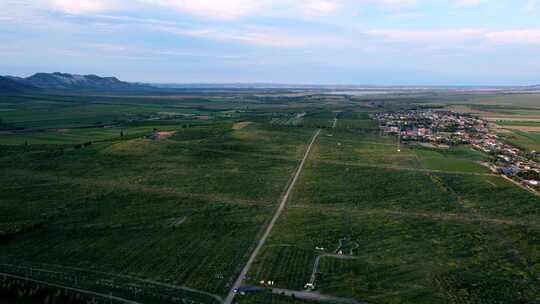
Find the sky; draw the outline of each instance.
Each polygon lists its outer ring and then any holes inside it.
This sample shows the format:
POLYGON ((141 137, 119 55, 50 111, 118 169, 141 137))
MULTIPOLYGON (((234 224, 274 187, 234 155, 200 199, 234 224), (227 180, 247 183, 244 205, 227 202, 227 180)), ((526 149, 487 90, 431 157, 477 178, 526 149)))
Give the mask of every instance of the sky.
POLYGON ((114 76, 130 81, 173 83, 236 83, 348 84, 365 85, 525 85, 540 84, 540 0, 210 0, 0 0, 0 75, 28 76, 36 72, 61 72, 114 76))

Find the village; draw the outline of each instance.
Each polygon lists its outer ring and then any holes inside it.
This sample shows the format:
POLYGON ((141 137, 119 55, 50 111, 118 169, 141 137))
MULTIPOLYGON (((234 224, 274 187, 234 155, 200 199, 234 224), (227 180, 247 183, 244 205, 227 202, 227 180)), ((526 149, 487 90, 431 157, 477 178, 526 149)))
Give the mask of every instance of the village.
POLYGON ((538 190, 540 181, 540 166, 537 161, 538 155, 536 151, 524 151, 506 142, 493 132, 489 122, 471 114, 465 114, 443 110, 426 109, 379 113, 372 116, 379 124, 382 134, 398 136, 399 144, 411 145, 416 144, 426 148, 443 149, 449 149, 453 146, 464 144, 470 145, 474 149, 490 155, 490 163, 485 163, 494 173, 498 173, 532 191, 538 190))

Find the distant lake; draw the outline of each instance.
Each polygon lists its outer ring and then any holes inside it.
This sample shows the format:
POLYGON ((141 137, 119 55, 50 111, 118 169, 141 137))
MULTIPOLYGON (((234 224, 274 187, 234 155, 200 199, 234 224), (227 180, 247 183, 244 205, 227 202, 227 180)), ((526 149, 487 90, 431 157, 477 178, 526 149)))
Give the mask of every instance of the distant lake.
POLYGON ((358 96, 371 95, 386 94, 390 93, 394 93, 397 91, 331 91, 324 94, 339 95, 347 95, 358 96))

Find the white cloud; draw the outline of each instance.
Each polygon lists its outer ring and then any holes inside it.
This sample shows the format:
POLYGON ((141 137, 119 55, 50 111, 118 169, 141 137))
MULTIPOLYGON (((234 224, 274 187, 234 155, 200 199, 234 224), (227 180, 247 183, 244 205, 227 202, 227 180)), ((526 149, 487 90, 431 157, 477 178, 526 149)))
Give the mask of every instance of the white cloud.
POLYGON ((197 16, 227 20, 235 19, 241 17, 252 14, 263 7, 271 1, 264 0, 257 1, 247 0, 221 0, 217 1, 213 0, 138 0, 144 3, 170 8, 197 16))
POLYGON ((169 9, 202 18, 224 20, 233 20, 244 17, 264 15, 270 13, 278 14, 297 13, 301 15, 314 17, 321 16, 336 12, 340 7, 361 7, 365 5, 379 5, 389 8, 399 8, 403 6, 416 4, 419 0, 35 0, 30 2, 29 6, 49 9, 66 13, 80 15, 106 12, 115 10, 122 11, 152 9, 169 9))
POLYGON ((484 2, 486 2, 486 0, 458 0, 457 3, 458 6, 476 6, 484 2))
POLYGON ((380 38, 387 42, 414 43, 432 43, 445 44, 450 43, 463 42, 468 40, 481 38, 481 37, 485 31, 480 29, 456 29, 434 30, 407 30, 396 29, 392 30, 374 30, 366 31, 366 34, 372 37, 380 38))
POLYGON ((406 6, 410 6, 414 5, 418 3, 418 0, 364 0, 364 2, 369 3, 371 3, 382 6, 386 8, 392 9, 396 9, 396 10, 406 6))
POLYGON ((213 0, 136 0, 150 5, 154 5, 171 8, 191 15, 207 18, 225 20, 232 20, 247 16, 262 15, 273 10, 294 10, 299 11, 308 16, 322 16, 336 11, 340 5, 340 0, 304 0, 300 1, 294 0, 221 0, 217 1, 213 0))
POLYGON ((50 0, 49 3, 53 9, 61 11, 66 13, 73 14, 88 14, 102 12, 111 10, 115 8, 115 6, 112 1, 98 0, 50 0))
POLYGON ((320 16, 329 14, 335 12, 338 8, 340 4, 336 1, 322 0, 314 0, 310 1, 302 1, 300 7, 306 15, 311 16, 320 16))
POLYGON ((459 45, 463 47, 469 48, 482 45, 487 46, 495 44, 500 45, 540 45, 540 29, 528 29, 505 31, 496 31, 484 29, 455 29, 433 30, 405 30, 395 29, 393 30, 374 30, 366 31, 365 34, 375 39, 379 39, 383 42, 416 44, 419 46, 430 46, 434 45, 443 46, 454 46, 459 45))
POLYGON ((200 28, 184 28, 176 26, 154 25, 151 29, 172 34, 197 38, 234 43, 281 48, 301 48, 319 45, 343 45, 344 41, 337 37, 302 33, 285 32, 275 28, 263 27, 248 27, 236 29, 200 28))
POLYGON ((498 44, 521 44, 536 45, 540 45, 540 30, 536 29, 524 29, 526 30, 503 31, 498 31, 486 33, 486 38, 491 42, 498 44))

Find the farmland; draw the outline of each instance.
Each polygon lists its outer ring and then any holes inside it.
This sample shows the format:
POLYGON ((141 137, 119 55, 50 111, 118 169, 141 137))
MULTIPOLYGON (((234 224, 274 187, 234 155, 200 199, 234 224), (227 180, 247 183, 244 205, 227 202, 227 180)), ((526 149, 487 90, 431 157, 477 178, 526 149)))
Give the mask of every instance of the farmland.
MULTIPOLYGON (((373 303, 540 303, 540 198, 491 172, 484 165, 490 157, 464 144, 443 150, 420 145, 398 143, 396 137, 382 135, 370 115, 378 111, 430 104, 453 104, 468 108, 501 106, 500 95, 491 103, 473 96, 406 97, 405 101, 391 96, 364 99, 313 93, 295 94, 284 92, 226 91, 176 92, 169 94, 19 95, 0 97, 0 183, 3 187, 0 208, 0 272, 11 275, 0 285, 27 284, 83 290, 99 301, 112 296, 143 303, 223 303, 265 230, 270 234, 242 283, 266 288, 264 292, 233 299, 239 303, 309 303, 306 299, 271 293, 273 287, 300 293, 315 272, 315 291, 324 296, 373 303), (299 176, 273 228, 267 229, 296 172, 299 176), (318 134, 310 151, 305 151, 314 134, 318 134), (301 171, 297 171, 304 155, 307 159, 301 171)), ((536 134, 515 131, 505 139, 535 150, 536 134)), ((522 107, 531 106, 530 96, 518 98, 513 108, 504 103, 505 111, 523 116, 522 107)))

